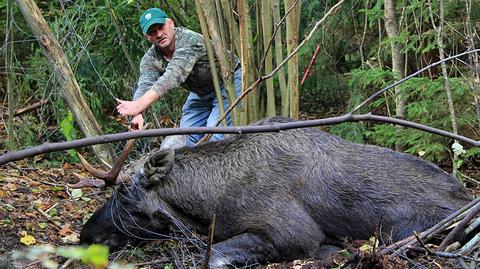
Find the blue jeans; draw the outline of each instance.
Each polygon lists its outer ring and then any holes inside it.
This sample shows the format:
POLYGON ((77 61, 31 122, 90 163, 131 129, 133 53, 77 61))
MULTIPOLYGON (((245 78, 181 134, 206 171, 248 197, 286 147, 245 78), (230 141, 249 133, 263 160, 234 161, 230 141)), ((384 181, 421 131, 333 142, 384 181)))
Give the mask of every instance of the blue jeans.
MULTIPOLYGON (((190 93, 182 109, 183 112, 180 127, 214 127, 220 115, 219 110, 219 104, 218 104, 215 91, 211 93, 203 96, 196 95, 198 94, 191 92, 190 93)), ((234 83, 237 96, 241 96, 242 73, 242 69, 240 68, 234 72, 234 83)), ((193 134, 191 135, 187 135, 186 141, 186 145, 190 147, 194 146, 205 134, 193 134)), ((229 105, 225 88, 223 84, 221 86, 221 92, 225 109, 225 111, 228 109, 229 105)), ((208 141, 213 141, 222 140, 225 136, 222 134, 214 134, 208 141)), ((227 125, 230 126, 232 121, 229 114, 226 119, 227 125)))

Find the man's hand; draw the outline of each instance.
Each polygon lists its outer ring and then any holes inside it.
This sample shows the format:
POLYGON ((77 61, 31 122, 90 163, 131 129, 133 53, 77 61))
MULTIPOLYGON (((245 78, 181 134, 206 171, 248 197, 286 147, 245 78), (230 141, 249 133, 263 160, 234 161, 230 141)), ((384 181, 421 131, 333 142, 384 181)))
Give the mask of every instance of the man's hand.
POLYGON ((129 101, 121 100, 117 98, 116 99, 119 104, 117 107, 117 111, 122 115, 125 116, 132 115, 130 116, 135 116, 143 112, 144 111, 154 102, 160 97, 155 91, 151 90, 148 90, 142 97, 137 100, 133 101, 129 101))
POLYGON ((144 103, 139 100, 133 101, 126 101, 118 99, 116 99, 119 104, 117 108, 118 113, 124 116, 133 115, 138 115, 142 113, 142 112, 148 107, 144 105, 144 103))
POLYGON ((139 115, 134 115, 136 116, 132 119, 129 127, 130 131, 141 130, 143 128, 144 124, 144 119, 142 114, 137 114, 139 115))

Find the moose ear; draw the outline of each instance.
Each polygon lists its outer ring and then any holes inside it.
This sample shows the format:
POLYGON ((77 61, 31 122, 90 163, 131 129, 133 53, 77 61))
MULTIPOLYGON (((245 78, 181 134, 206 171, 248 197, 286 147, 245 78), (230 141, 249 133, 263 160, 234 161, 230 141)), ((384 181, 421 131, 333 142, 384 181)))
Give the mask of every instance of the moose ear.
POLYGON ((145 178, 143 182, 144 187, 151 187, 156 185, 160 183, 169 173, 173 169, 174 158, 175 154, 173 149, 165 149, 167 150, 162 150, 156 153, 151 157, 147 161, 144 166, 144 172, 145 178))

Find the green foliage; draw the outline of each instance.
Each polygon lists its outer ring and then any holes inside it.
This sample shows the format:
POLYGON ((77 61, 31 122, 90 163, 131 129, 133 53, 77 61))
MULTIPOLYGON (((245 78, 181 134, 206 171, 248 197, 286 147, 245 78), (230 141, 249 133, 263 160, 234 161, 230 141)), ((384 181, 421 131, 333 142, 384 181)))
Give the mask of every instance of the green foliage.
MULTIPOLYGON (((61 121, 60 125, 62 134, 64 135, 67 141, 74 140, 77 138, 76 129, 75 131, 74 125, 74 121, 73 114, 69 111, 66 117, 61 121)), ((71 148, 68 152, 71 160, 75 161, 73 162, 78 162, 78 158, 75 150, 71 148)))
POLYGON ((58 249, 58 254, 62 256, 67 258, 71 258, 81 260, 85 264, 89 264, 96 268, 104 268, 108 263, 108 259, 109 251, 107 247, 100 245, 92 245, 86 248, 78 247, 70 247, 62 248, 58 249))
POLYGON ((108 268, 115 268, 130 269, 135 267, 127 265, 121 265, 114 263, 109 265, 109 251, 106 246, 98 245, 91 245, 87 247, 56 247, 49 245, 41 245, 30 247, 23 251, 16 251, 13 255, 13 259, 25 258, 31 261, 40 261, 43 268, 58 268, 58 263, 53 259, 51 255, 55 255, 67 258, 71 258, 76 260, 80 260, 83 264, 88 265, 95 269, 108 268))

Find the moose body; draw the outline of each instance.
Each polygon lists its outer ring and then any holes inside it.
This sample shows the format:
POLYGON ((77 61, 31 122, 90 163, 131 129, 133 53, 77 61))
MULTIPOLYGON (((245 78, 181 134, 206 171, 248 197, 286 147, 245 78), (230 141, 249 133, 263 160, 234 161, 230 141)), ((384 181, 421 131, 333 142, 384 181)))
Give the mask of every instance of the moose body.
MULTIPOLYGON (((230 137, 224 140, 195 147, 161 151, 154 154, 145 164, 143 171, 138 172, 135 187, 117 189, 112 198, 90 218, 82 230, 81 241, 85 243, 102 243, 112 248, 120 247, 130 241, 158 238, 158 234, 168 235, 170 227, 178 226, 178 221, 201 234, 208 234, 208 227, 215 213, 216 218, 213 251, 210 261, 210 268, 270 262, 308 257, 322 258, 345 238, 358 239, 368 239, 378 228, 383 242, 400 240, 418 231, 423 231, 460 208, 471 200, 465 188, 454 178, 445 173, 435 165, 416 157, 376 146, 355 144, 314 128, 305 128, 272 133, 244 134, 230 137)), ((274 117, 256 123, 263 125, 292 121, 288 118, 274 117)))

